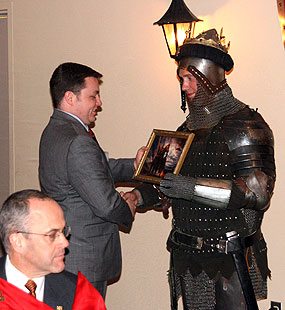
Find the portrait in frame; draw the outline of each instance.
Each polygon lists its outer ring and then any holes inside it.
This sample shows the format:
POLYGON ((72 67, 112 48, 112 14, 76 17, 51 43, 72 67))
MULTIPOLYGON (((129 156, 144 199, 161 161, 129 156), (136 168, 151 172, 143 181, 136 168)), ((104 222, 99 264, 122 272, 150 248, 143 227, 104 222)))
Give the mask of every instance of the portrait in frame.
POLYGON ((154 129, 153 130, 147 144, 147 150, 144 154, 140 163, 134 175, 134 179, 155 184, 159 184, 164 175, 169 172, 171 173, 178 174, 181 168, 194 137, 193 133, 154 129))

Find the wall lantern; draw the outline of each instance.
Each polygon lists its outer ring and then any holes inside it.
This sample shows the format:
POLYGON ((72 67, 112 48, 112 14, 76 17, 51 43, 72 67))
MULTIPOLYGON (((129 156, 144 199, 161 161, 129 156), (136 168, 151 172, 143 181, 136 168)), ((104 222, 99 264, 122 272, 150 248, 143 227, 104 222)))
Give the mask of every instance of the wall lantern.
POLYGON ((161 19, 154 23, 154 25, 158 25, 163 27, 163 31, 164 35, 167 45, 169 53, 171 58, 175 58, 175 56, 178 50, 179 46, 181 46, 186 37, 193 37, 194 35, 195 26, 196 22, 200 21, 189 9, 186 5, 183 0, 172 0, 171 4, 166 12, 161 18, 161 19))

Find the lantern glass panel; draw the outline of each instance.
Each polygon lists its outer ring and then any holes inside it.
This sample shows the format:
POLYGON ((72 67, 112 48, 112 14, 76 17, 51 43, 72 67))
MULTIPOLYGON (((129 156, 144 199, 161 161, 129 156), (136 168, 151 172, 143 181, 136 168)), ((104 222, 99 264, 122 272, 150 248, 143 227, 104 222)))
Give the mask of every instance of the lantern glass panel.
POLYGON ((166 39, 170 55, 172 56, 176 55, 177 49, 178 47, 182 45, 186 37, 186 31, 189 31, 190 25, 190 23, 177 23, 175 28, 175 24, 164 24, 163 27, 164 32, 166 39), (176 28, 176 33, 175 35, 175 30, 176 28))
POLYGON ((175 55, 176 51, 175 33, 174 30, 174 24, 164 24, 163 27, 163 29, 166 41, 167 41, 167 45, 169 50, 170 55, 175 55))
POLYGON ((177 23, 177 35, 178 47, 182 45, 186 37, 186 31, 189 31, 190 27, 190 23, 177 23))

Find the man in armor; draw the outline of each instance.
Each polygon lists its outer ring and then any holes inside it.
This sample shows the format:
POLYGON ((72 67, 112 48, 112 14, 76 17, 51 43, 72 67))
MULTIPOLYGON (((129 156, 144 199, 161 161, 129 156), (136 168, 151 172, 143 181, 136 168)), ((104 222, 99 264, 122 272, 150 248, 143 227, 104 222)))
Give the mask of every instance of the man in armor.
MULTIPOLYGON (((189 113, 185 121, 177 130, 196 134, 184 162, 179 175, 167 173, 160 183, 159 190, 152 186, 145 184, 130 192, 140 199, 141 208, 156 204, 160 201, 164 204, 171 199, 173 217, 172 230, 167 242, 167 247, 171 254, 169 277, 172 309, 177 309, 177 299, 182 296, 184 309, 257 309, 256 300, 267 298, 267 279, 270 275, 267 262, 267 251, 266 244, 260 229, 264 213, 269 207, 275 181, 274 144, 272 131, 259 113, 234 97, 224 75, 233 68, 233 61, 224 42, 224 36, 218 34, 215 28, 202 33, 195 38, 187 38, 177 53, 178 75, 181 83, 182 97, 186 99, 189 113), (231 249, 231 236, 237 236, 240 247, 231 249), (255 304, 252 308, 246 297, 252 288, 255 304), (250 283, 246 284, 243 276, 245 270, 250 283)), ((185 109, 185 101, 181 107, 185 109)))

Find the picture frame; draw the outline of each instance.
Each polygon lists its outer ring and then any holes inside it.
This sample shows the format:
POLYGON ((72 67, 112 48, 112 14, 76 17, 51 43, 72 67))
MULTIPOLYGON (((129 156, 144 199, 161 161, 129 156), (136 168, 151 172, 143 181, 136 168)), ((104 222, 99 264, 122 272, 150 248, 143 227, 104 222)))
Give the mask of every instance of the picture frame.
POLYGON ((144 154, 134 175, 134 179, 155 184, 159 184, 161 180, 167 172, 177 174, 179 173, 186 156, 194 137, 193 133, 155 129, 153 130, 147 144, 147 150, 144 154))

